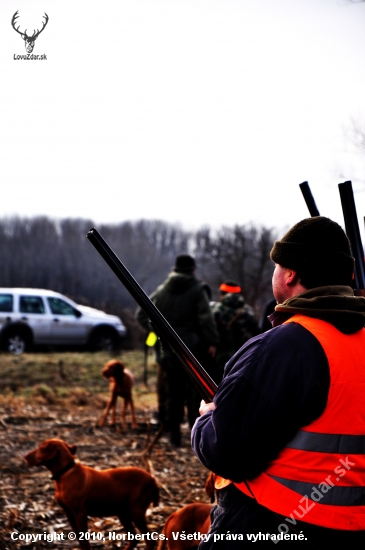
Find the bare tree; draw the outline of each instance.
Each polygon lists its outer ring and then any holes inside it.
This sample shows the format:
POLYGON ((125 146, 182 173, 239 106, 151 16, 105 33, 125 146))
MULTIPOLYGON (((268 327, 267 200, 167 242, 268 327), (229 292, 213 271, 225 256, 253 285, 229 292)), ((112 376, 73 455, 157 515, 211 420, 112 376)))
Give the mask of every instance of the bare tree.
POLYGON ((365 124, 364 120, 356 118, 351 118, 349 125, 345 130, 345 135, 350 144, 353 145, 356 150, 363 155, 365 155, 365 124))
MULTIPOLYGON (((272 266, 268 255, 274 239, 273 230, 261 227, 245 226, 223 227, 214 232, 208 227, 194 233, 185 231, 177 224, 171 224, 158 220, 141 220, 136 222, 125 222, 115 225, 105 224, 98 227, 101 233, 148 295, 164 280, 174 264, 175 257, 181 253, 191 253, 196 256, 198 267, 197 275, 208 282, 217 295, 222 279, 233 278, 238 280, 248 302, 259 310, 270 295, 272 266)), ((131 322, 136 305, 133 299, 114 274, 86 239, 86 233, 94 225, 91 220, 69 219, 57 221, 45 217, 25 218, 13 217, 0 219, 0 251, 2 262, 0 274, 0 286, 7 287, 19 286, 51 289, 65 294, 77 302, 93 306, 118 315, 125 321, 131 322)))
POLYGON ((274 240, 274 231, 263 227, 247 226, 240 226, 236 225, 232 227, 223 227, 214 234, 207 228, 198 231, 196 237, 196 256, 203 278, 212 285, 215 297, 217 297, 217 289, 224 279, 233 279, 239 282, 247 302, 258 310, 261 310, 264 304, 271 296, 271 281, 273 266, 269 256, 274 240))
MULTIPOLYGON (((350 167, 351 165, 351 155, 355 155, 358 159, 359 157, 365 162, 365 121, 364 117, 351 117, 348 124, 344 129, 344 139, 347 147, 347 151, 350 155, 350 167)), ((355 184, 359 183, 360 185, 357 190, 360 191, 364 190, 365 179, 361 177, 356 177, 352 176, 352 179, 355 184)), ((339 174, 341 177, 345 177, 343 169, 341 169, 339 174)), ((356 174, 356 170, 353 166, 351 170, 352 174, 356 174)))

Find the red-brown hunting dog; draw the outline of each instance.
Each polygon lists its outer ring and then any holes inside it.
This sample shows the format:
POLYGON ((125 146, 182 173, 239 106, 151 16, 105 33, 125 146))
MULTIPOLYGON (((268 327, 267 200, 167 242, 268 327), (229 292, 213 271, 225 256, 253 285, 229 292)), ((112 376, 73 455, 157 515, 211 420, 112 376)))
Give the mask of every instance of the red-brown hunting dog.
MULTIPOLYGON (((153 549, 153 542, 149 538, 146 520, 146 511, 150 504, 158 506, 159 492, 155 479, 147 472, 141 468, 131 467, 112 468, 100 471, 82 464, 74 459, 76 445, 70 445, 59 439, 46 439, 36 449, 26 454, 24 458, 29 466, 38 466, 43 465, 51 471, 55 489, 55 499, 65 512, 74 533, 87 533, 88 527, 88 516, 96 517, 117 516, 127 532, 134 534, 132 539, 125 550, 131 550, 139 541, 134 539, 135 532, 135 525, 143 535, 148 550, 153 549)), ((81 550, 90 550, 89 541, 84 538, 78 542, 81 550)))
POLYGON ((98 425, 102 428, 105 424, 110 410, 111 408, 111 424, 115 426, 116 420, 116 408, 118 395, 123 398, 123 405, 121 415, 123 428, 126 429, 126 413, 128 406, 130 407, 132 420, 132 428, 137 428, 133 398, 132 393, 132 389, 134 382, 133 374, 127 369, 125 367, 121 361, 119 361, 114 359, 107 362, 102 369, 102 376, 109 379, 109 399, 98 425))
MULTIPOLYGON (((191 535, 195 533, 203 535, 208 533, 210 526, 210 513, 213 505, 199 502, 196 502, 185 506, 174 512, 167 518, 163 528, 162 533, 166 538, 159 541, 158 550, 181 550, 197 548, 199 543, 196 537, 189 540, 187 538, 182 539, 177 535, 182 533, 186 536, 191 535), (175 533, 176 541, 174 538, 173 533, 175 533)), ((211 472, 208 476, 205 485, 205 491, 213 503, 215 499, 215 488, 214 490, 215 475, 211 472)))
POLYGON ((210 512, 213 505, 199 502, 187 505, 172 513, 167 519, 163 528, 162 533, 166 538, 159 541, 158 550, 183 550, 197 548, 199 544, 199 540, 197 538, 189 540, 185 538, 189 535, 200 534, 200 535, 207 534, 210 527, 210 512), (180 538, 181 533, 186 536, 184 539, 180 538), (173 532, 177 538, 177 540, 174 539, 173 532))

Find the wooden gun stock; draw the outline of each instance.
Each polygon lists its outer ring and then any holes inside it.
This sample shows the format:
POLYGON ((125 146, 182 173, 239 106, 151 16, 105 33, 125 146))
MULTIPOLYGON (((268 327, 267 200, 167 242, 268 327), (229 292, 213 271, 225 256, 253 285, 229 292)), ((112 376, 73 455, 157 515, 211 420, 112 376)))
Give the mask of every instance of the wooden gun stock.
POLYGON ((109 246, 97 230, 93 228, 87 233, 87 237, 115 274, 148 317, 155 331, 162 341, 164 345, 169 347, 176 355, 180 360, 203 398, 207 402, 212 401, 217 389, 216 384, 187 347, 155 305, 146 294, 131 274, 109 246))
POLYGON ((346 232, 350 242, 352 253, 355 258, 355 286, 356 290, 365 290, 365 277, 364 256, 364 252, 362 244, 353 193, 352 185, 352 181, 348 181, 339 184, 339 189, 343 212, 346 232))

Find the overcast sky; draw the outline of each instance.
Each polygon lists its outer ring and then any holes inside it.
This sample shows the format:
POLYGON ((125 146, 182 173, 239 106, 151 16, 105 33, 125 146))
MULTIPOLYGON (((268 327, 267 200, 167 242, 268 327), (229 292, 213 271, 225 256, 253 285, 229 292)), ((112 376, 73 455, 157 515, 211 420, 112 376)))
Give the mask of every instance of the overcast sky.
POLYGON ((298 185, 308 179, 320 212, 343 224, 337 183, 352 179, 360 222, 365 212, 365 161, 350 151, 342 133, 351 118, 365 118, 365 3, 350 5, 344 0, 60 0, 2 0, 0 7, 1 101, 0 105, 1 181, 0 217, 17 214, 21 216, 80 217, 93 220, 95 224, 145 218, 179 222, 185 227, 218 226, 252 222, 281 228, 309 215, 298 185), (40 29, 45 11, 50 21, 36 41, 33 53, 47 56, 47 60, 37 61, 13 59, 26 53, 22 38, 11 26, 11 18, 18 9, 20 30, 40 29))

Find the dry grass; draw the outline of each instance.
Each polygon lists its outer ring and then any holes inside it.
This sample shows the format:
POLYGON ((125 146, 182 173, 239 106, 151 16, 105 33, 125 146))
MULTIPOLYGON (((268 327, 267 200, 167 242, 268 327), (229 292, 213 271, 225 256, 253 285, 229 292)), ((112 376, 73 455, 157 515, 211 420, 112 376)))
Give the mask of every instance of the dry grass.
MULTIPOLYGON (((20 533, 69 532, 70 528, 64 513, 54 499, 53 483, 49 479, 49 472, 43 467, 28 469, 23 455, 48 437, 58 437, 78 446, 77 457, 87 465, 101 469, 118 466, 133 465, 149 469, 156 478, 160 488, 160 505, 148 511, 148 523, 150 530, 160 532, 167 515, 191 501, 210 501, 204 491, 204 483, 208 473, 192 453, 190 445, 190 431, 187 424, 183 426, 183 446, 177 450, 172 448, 165 434, 156 444, 148 461, 142 455, 147 443, 153 436, 157 427, 153 418, 156 408, 155 381, 156 374, 153 356, 149 357, 149 372, 150 390, 145 389, 143 382, 143 354, 139 352, 123 352, 119 357, 136 376, 135 395, 138 429, 122 431, 119 425, 115 428, 107 426, 103 429, 96 427, 106 401, 108 384, 99 374, 103 365, 111 356, 107 354, 70 353, 26 354, 16 357, 4 354, 0 356, 0 550, 16 549, 48 550, 52 547, 74 549, 78 548, 77 544, 66 540, 62 543, 37 542, 36 546, 9 540, 12 530, 20 533)), ((124 530, 116 518, 90 518, 88 530, 120 533, 124 530)), ((94 542, 91 547, 106 550, 125 547, 125 543, 107 542, 102 543, 94 542)), ((141 543, 138 548, 146 547, 141 543)))

